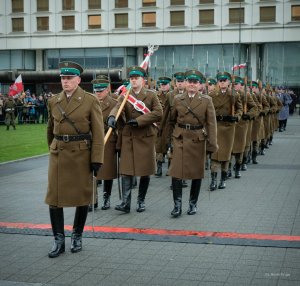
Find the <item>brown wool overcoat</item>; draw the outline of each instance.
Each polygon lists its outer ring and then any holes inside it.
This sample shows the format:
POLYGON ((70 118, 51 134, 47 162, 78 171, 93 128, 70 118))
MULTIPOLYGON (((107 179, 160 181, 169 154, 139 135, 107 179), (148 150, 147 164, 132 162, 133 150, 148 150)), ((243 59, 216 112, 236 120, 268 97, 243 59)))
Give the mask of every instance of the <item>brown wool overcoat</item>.
MULTIPOLYGON (((139 176, 146 176, 154 174, 156 166, 155 159, 155 144, 157 129, 153 123, 160 121, 163 114, 162 107, 156 94, 154 91, 143 88, 136 97, 139 100, 143 102, 150 111, 149 113, 143 114, 135 109, 129 102, 126 103, 122 115, 119 120, 124 121, 123 124, 127 122, 131 119, 136 119, 138 123, 138 127, 134 127, 125 124, 121 132, 121 146, 120 169, 120 174, 124 175, 139 176)), ((120 106, 124 98, 123 96, 119 97, 117 105, 111 111, 110 115, 116 116, 120 106)), ((131 90, 130 94, 133 94, 131 90)))
POLYGON ((252 127, 251 137, 251 141, 256 141, 256 142, 262 139, 262 132, 264 131, 263 118, 264 117, 260 116, 260 111, 261 113, 263 109, 262 104, 260 100, 259 95, 257 95, 254 93, 251 94, 251 95, 256 104, 258 109, 257 114, 253 120, 252 127))
MULTIPOLYGON (((244 152, 246 144, 248 130, 250 121, 248 120, 241 119, 236 123, 235 132, 234 142, 232 152, 234 154, 238 154, 244 152)), ((246 111, 246 115, 247 113, 252 119, 257 113, 257 108, 255 103, 253 99, 249 93, 246 94, 246 99, 244 92, 239 91, 240 97, 243 107, 246 105, 244 112, 246 111)))
MULTIPOLYGON (((223 161, 229 161, 231 156, 235 133, 235 122, 231 122, 217 121, 217 140, 219 148, 217 152, 212 153, 211 158, 213 160, 222 162, 223 161)), ((216 112, 216 116, 223 116, 232 115, 232 108, 234 105, 234 115, 240 119, 242 115, 243 109, 240 97, 238 93, 233 96, 229 88, 223 95, 219 89, 217 89, 209 94, 212 98, 213 102, 216 112)))
POLYGON ((91 202, 92 196, 92 175, 90 167, 91 162, 103 163, 104 151, 104 129, 101 109, 98 99, 93 95, 84 91, 79 86, 68 101, 64 92, 58 94, 49 99, 48 104, 49 117, 47 131, 47 137, 50 154, 49 159, 48 182, 48 188, 45 200, 47 204, 60 207, 70 207, 87 205, 91 202), (78 134, 72 125, 66 121, 58 107, 59 104, 68 117, 74 122, 76 127, 79 129, 81 134, 92 134, 92 141, 75 141, 65 142, 55 139, 53 135, 76 135, 78 134))
MULTIPOLYGON (((98 181, 99 180, 111 180, 117 178, 117 152, 116 154, 118 136, 117 135, 117 131, 113 130, 105 145, 104 154, 104 163, 100 170, 100 171, 97 176, 98 181)), ((107 119, 110 113, 113 108, 117 103, 117 100, 108 95, 103 101, 100 101, 101 108, 103 117, 104 129, 105 133, 107 132, 108 128, 107 124, 106 126, 107 119)))
POLYGON ((204 177, 204 166, 206 158, 206 152, 207 148, 212 152, 218 151, 217 138, 216 119, 215 112, 211 98, 205 95, 201 95, 198 92, 190 102, 190 100, 186 92, 182 95, 174 97, 173 106, 170 115, 170 122, 174 129, 172 139, 173 147, 173 151, 171 163, 169 171, 170 176, 181 179, 200 179, 204 177), (179 127, 178 124, 202 125, 203 128, 194 130, 190 130, 179 127), (188 106, 197 117, 197 119, 192 113, 188 111, 188 106))

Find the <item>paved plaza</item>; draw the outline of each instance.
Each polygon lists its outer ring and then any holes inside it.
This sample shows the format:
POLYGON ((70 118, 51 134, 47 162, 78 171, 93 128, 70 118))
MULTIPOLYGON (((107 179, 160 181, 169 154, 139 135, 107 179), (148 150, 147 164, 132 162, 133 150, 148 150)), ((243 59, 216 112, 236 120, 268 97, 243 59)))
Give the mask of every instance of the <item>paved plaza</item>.
MULTIPOLYGON (((66 237, 66 252, 55 259, 49 259, 47 253, 52 244, 53 238, 51 233, 48 206, 44 204, 47 182, 48 156, 42 156, 0 165, 0 285, 28 286, 33 285, 120 285, 124 286, 145 285, 149 286, 160 285, 229 285, 277 285, 284 286, 300 284, 300 116, 296 114, 289 118, 286 132, 275 132, 273 143, 263 156, 258 157, 259 165, 249 164, 241 179, 232 178, 226 181, 227 189, 208 192, 209 172, 202 182, 197 214, 193 216, 187 215, 189 188, 183 189, 183 215, 175 220, 170 214, 173 205, 170 187, 171 177, 165 176, 167 164, 164 163, 163 178, 152 177, 146 200, 146 211, 142 213, 135 212, 135 204, 138 190, 134 188, 132 198, 132 211, 127 215, 114 210, 114 206, 119 203, 118 185, 115 179, 111 203, 113 207, 106 211, 97 208, 94 214, 89 213, 84 236, 82 252, 73 254, 69 251, 70 237, 66 237)), ((74 208, 65 208, 66 230, 70 229, 74 215, 74 208)))

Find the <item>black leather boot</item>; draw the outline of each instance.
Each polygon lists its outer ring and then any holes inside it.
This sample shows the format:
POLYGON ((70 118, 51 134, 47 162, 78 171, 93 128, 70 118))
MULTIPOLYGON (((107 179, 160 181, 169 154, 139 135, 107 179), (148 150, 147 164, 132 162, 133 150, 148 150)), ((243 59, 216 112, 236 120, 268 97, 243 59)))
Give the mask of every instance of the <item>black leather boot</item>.
POLYGON ((50 219, 53 233, 54 237, 54 242, 52 248, 48 253, 48 258, 53 258, 58 257, 61 253, 65 252, 65 244, 64 223, 64 217, 63 208, 51 207, 49 207, 50 219))
POLYGON ((161 177, 162 175, 162 162, 161 161, 157 161, 157 170, 155 174, 156 177, 161 177))
POLYGON ((271 135, 269 139, 268 143, 271 147, 272 144, 273 136, 271 135))
MULTIPOLYGON (((97 209, 98 207, 98 191, 96 188, 95 194, 95 198, 94 209, 97 209)), ((93 208, 92 204, 89 204, 88 208, 88 212, 92 212, 93 208)), ((97 182, 96 187, 97 189, 98 184, 97 182)))
POLYGON ((76 207, 76 209, 73 227, 73 231, 71 237, 71 251, 72 253, 76 253, 82 250, 82 235, 87 216, 88 212, 88 206, 78 206, 80 207, 76 207))
POLYGON ((260 144, 260 148, 259 155, 265 155, 265 149, 264 151, 265 147, 264 142, 263 140, 260 144))
POLYGON ((210 187, 210 191, 213 191, 217 189, 217 172, 211 172, 211 180, 210 187))
POLYGON ((130 212, 131 200, 132 180, 132 176, 122 176, 122 203, 118 205, 116 205, 115 210, 121 211, 127 213, 129 213, 130 212))
POLYGON ((200 190, 201 184, 201 179, 193 179, 191 185, 189 203, 189 207, 187 213, 188 215, 192 215, 196 214, 197 210, 197 203, 200 190))
POLYGON ((139 190, 137 200, 137 206, 136 210, 137 212, 141 212, 145 211, 145 198, 148 188, 150 180, 150 176, 142 176, 140 179, 139 186, 139 190))
POLYGON ((103 195, 103 204, 101 209, 104 210, 106 210, 110 208, 110 200, 111 192, 113 184, 113 180, 104 180, 103 195))
POLYGON ((252 152, 252 163, 254 164, 258 164, 257 157, 257 152, 258 151, 254 150, 252 152))
POLYGON ((171 213, 171 215, 175 218, 181 215, 182 211, 182 179, 172 178, 172 187, 174 204, 174 208, 171 213))
POLYGON ((246 171, 247 169, 247 162, 246 164, 247 160, 247 157, 243 157, 241 168, 241 171, 246 171))
POLYGON ((236 161, 235 168, 235 178, 241 178, 241 173, 240 172, 241 168, 241 164, 237 162, 236 161))
POLYGON ((218 189, 222 189, 226 188, 226 184, 225 183, 227 176, 227 171, 222 171, 221 174, 221 179, 219 184, 218 189))
POLYGON ((231 178, 232 176, 231 163, 230 161, 229 166, 227 173, 227 178, 231 178))

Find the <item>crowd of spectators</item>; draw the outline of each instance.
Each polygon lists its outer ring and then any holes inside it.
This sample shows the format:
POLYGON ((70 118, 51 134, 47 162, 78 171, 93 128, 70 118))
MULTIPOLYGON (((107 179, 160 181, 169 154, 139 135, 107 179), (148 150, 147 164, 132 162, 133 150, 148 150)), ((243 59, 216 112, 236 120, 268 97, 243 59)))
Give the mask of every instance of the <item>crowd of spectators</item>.
MULTIPOLYGON (((47 123, 48 119, 47 102, 48 98, 52 96, 51 92, 48 93, 44 92, 37 96, 33 93, 27 90, 26 91, 14 97, 14 100, 16 104, 15 114, 16 120, 18 124, 32 124, 47 123)), ((4 124, 5 118, 5 111, 3 108, 4 103, 7 97, 0 94, 0 124, 4 124)))

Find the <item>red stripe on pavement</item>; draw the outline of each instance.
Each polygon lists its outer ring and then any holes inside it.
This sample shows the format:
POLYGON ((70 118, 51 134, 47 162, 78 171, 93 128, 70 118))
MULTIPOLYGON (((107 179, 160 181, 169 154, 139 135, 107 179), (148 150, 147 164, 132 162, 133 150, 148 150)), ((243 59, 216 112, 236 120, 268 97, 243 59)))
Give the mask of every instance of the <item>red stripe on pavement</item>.
MULTIPOLYGON (((125 233, 150 235, 167 236, 194 236, 203 238, 208 237, 238 239, 266 240, 277 241, 296 241, 300 242, 300 236, 296 236, 275 234, 255 234, 247 233, 225 232, 209 232, 189 230, 176 230, 156 229, 134 228, 121 227, 101 226, 94 226, 94 232, 115 233, 125 233)), ((4 222, 0 222, 0 227, 8 228, 25 229, 51 229, 51 224, 42 224, 22 223, 4 222)), ((93 231, 93 226, 85 226, 85 231, 93 231)), ((72 230, 72 225, 66 225, 65 228, 67 230, 72 230)))

